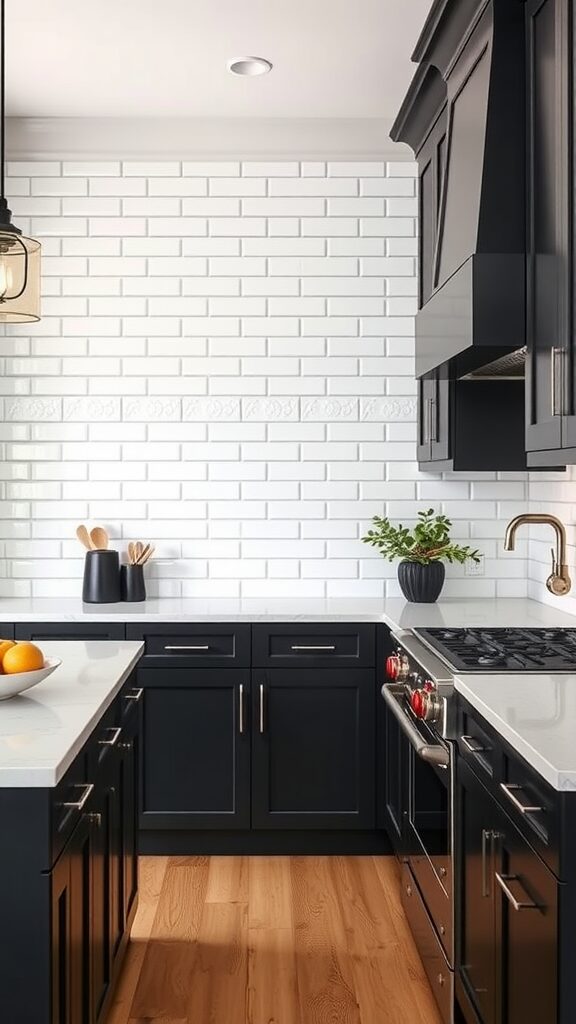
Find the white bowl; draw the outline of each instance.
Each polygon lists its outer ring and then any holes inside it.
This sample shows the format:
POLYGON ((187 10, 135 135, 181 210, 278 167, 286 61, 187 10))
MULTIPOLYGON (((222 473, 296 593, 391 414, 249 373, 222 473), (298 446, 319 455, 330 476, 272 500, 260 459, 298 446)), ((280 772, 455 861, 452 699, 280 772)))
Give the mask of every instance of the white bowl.
POLYGON ((61 659, 53 658, 45 658, 44 667, 40 669, 28 672, 7 674, 0 674, 0 700, 6 700, 29 689, 42 681, 55 671, 55 670, 61 663, 61 659))

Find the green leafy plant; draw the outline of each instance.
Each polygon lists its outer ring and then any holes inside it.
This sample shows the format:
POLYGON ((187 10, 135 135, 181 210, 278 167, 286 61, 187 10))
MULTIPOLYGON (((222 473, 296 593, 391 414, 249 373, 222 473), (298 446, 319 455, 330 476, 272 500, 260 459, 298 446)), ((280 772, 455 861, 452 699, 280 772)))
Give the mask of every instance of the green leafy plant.
POLYGON ((439 561, 464 564, 468 559, 477 563, 481 560, 478 550, 451 542, 450 535, 451 521, 444 515, 435 515, 434 509, 418 512, 418 523, 411 529, 400 524, 394 526, 387 517, 373 516, 374 530, 369 530, 362 540, 378 549, 381 555, 389 561, 396 559, 406 560, 424 565, 439 561))

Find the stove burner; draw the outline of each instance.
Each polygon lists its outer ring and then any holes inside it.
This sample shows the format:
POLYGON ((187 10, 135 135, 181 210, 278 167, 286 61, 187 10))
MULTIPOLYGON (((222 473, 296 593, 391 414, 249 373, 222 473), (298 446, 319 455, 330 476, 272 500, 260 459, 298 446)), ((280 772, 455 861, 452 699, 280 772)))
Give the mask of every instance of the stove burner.
POLYGON ((492 628, 448 628, 415 630, 417 634, 455 670, 470 672, 490 671, 515 672, 576 672, 576 628, 543 628, 529 629, 496 627, 492 628))

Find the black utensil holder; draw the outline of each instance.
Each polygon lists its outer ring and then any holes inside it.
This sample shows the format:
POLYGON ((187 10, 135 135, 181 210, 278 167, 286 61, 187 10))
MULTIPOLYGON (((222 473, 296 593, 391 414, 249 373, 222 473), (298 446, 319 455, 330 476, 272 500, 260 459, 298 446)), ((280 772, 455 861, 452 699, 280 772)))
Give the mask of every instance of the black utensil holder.
POLYGON ((99 549, 86 552, 84 572, 82 600, 86 603, 115 603, 121 601, 120 583, 119 558, 117 550, 107 549, 99 549))
POLYGON ((120 567, 121 601, 132 602, 141 602, 146 600, 146 592, 144 578, 143 566, 135 564, 124 564, 120 567))

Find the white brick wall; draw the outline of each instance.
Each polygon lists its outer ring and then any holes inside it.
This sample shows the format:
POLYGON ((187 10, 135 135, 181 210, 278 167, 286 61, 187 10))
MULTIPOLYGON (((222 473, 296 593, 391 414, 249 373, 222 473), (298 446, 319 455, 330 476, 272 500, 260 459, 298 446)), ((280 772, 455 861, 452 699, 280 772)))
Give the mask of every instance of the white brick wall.
POLYGON ((546 525, 530 527, 528 575, 530 596, 554 606, 563 611, 576 615, 576 467, 570 465, 565 472, 544 471, 530 474, 528 488, 530 511, 557 515, 566 526, 568 547, 567 553, 569 569, 573 584, 572 592, 564 598, 556 598, 547 591, 545 583, 551 568, 551 547, 555 546, 554 533, 546 525))
POLYGON ((44 241, 43 318, 39 325, 8 329, 1 339, 0 595, 78 595, 83 553, 73 534, 79 521, 104 522, 121 550, 129 539, 153 539, 160 560, 149 568, 149 594, 196 596, 379 596, 398 593, 394 569, 358 540, 374 512, 408 517, 431 503, 454 518, 456 535, 476 541, 486 554, 485 579, 466 579, 461 569, 450 569, 447 595, 524 595, 526 588, 526 540, 515 555, 500 557, 504 521, 526 506, 523 476, 480 474, 472 478, 419 474, 414 459, 413 317, 416 291, 416 213, 414 165, 400 162, 197 162, 12 162, 7 189, 20 225, 44 241))

